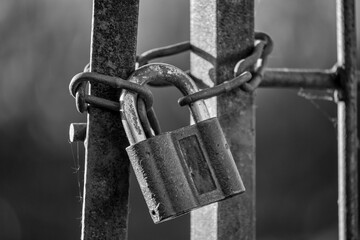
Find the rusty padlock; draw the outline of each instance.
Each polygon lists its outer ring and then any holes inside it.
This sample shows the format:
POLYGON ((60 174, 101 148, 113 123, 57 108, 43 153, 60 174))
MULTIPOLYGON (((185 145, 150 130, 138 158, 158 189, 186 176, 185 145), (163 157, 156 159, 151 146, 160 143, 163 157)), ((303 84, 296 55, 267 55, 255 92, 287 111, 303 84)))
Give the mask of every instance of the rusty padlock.
MULTIPOLYGON (((157 223, 168 220, 189 212, 194 209, 222 200, 243 192, 244 187, 223 132, 217 118, 209 118, 209 112, 203 100, 196 101, 189 106, 196 124, 148 138, 147 139, 137 111, 137 94, 130 91, 124 90, 120 98, 122 120, 130 145, 126 150, 128 154, 139 184, 147 204, 153 221, 157 223)), ((184 94, 191 94, 198 91, 197 87, 191 78, 181 70, 168 64, 148 64, 138 69, 130 76, 129 81, 143 85, 156 79, 164 80, 172 83, 184 94)))

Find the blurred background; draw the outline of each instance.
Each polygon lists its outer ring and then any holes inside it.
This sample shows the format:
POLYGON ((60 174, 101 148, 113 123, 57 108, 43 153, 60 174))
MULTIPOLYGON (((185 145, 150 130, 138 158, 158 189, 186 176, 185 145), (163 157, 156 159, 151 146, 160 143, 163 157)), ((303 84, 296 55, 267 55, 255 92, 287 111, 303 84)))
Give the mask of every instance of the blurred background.
MULTIPOLYGON (((68 84, 72 76, 81 71, 89 59, 92 1, 76 0, 0 0, 0 240, 65 239, 80 239, 80 222, 84 153, 82 144, 68 143, 68 127, 71 122, 84 122, 86 117, 76 112, 73 98, 68 94, 68 84)), ((332 98, 333 92, 310 92, 302 90, 275 90, 259 89, 257 93, 257 237, 262 240, 283 239, 337 239, 337 173, 336 104, 325 99, 332 98)), ((266 32, 274 39, 275 48, 270 60, 270 67, 315 68, 331 68, 336 60, 336 29, 335 0, 292 1, 280 0, 265 1, 256 0, 256 29, 266 32)), ((189 39, 189 1, 171 0, 147 0, 141 2, 138 36, 138 52, 189 39)), ((189 215, 157 226, 153 224, 135 179, 132 176, 129 239, 189 239, 189 215)), ((175 89, 155 89, 155 107, 164 130, 170 130, 188 124, 188 111, 177 106, 176 99, 181 96, 175 89)), ((176 57, 163 60, 184 69, 189 69, 189 54, 183 54, 176 57)), ((356 25, 360 26, 359 17, 356 25)))

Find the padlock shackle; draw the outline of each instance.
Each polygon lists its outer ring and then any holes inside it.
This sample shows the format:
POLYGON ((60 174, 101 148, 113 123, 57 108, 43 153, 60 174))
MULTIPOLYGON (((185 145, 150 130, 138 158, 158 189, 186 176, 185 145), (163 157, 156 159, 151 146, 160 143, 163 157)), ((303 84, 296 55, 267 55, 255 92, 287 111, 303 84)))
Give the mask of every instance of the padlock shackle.
MULTIPOLYGON (((192 79, 182 70, 172 65, 161 63, 154 63, 152 64, 148 64, 139 68, 130 76, 128 81, 143 85, 156 80, 162 80, 170 83, 179 89, 184 96, 198 92, 198 88, 192 79)), ((122 122, 130 144, 134 144, 147 139, 142 125, 139 119, 137 108, 137 93, 123 89, 120 99, 122 122)), ((193 117, 196 122, 199 122, 210 118, 209 112, 203 100, 199 100, 189 105, 193 117)))

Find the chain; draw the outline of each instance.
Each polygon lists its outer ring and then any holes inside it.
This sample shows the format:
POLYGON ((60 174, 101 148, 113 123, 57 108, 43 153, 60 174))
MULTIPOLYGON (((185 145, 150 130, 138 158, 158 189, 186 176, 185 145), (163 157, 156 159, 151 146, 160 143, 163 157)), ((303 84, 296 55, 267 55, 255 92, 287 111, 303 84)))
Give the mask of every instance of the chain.
MULTIPOLYGON (((182 97, 178 101, 180 106, 187 105, 201 99, 205 99, 223 94, 240 87, 244 92, 253 92, 258 87, 261 82, 267 62, 269 54, 272 52, 273 46, 273 41, 267 34, 260 32, 255 32, 255 44, 254 49, 251 55, 244 59, 242 59, 235 65, 234 72, 234 78, 213 87, 205 89, 196 93, 182 97), (260 60, 260 63, 251 74, 247 71, 252 69, 260 60)), ((152 60, 158 58, 165 57, 185 52, 190 50, 194 50, 189 41, 150 50, 143 53, 137 57, 138 68, 148 63, 152 60)), ((168 82, 154 81, 148 85, 159 87, 169 86, 168 82)), ((195 78, 187 71, 188 75, 196 82, 200 81, 195 78)))
POLYGON ((229 92, 234 89, 242 86, 252 79, 252 75, 250 72, 246 71, 229 81, 225 81, 222 83, 213 87, 207 89, 182 97, 178 100, 179 105, 182 106, 188 105, 199 100, 203 99, 207 99, 224 93, 229 92))
POLYGON ((249 92, 253 92, 260 84, 262 80, 266 65, 267 65, 268 57, 273 49, 273 42, 271 38, 267 34, 260 32, 255 32, 255 38, 257 42, 255 44, 254 50, 252 54, 246 58, 239 61, 236 65, 234 69, 234 75, 236 76, 240 74, 246 70, 257 64, 260 59, 261 63, 256 68, 250 81, 243 84, 241 87, 244 91, 249 92))
POLYGON ((79 73, 73 77, 70 83, 69 88, 71 95, 76 98, 76 106, 78 111, 82 113, 87 110, 87 104, 91 104, 100 107, 114 111, 120 111, 120 103, 116 102, 90 95, 85 94, 86 90, 86 86, 87 82, 104 84, 110 86, 114 88, 131 90, 139 94, 140 98, 142 98, 145 102, 146 108, 147 110, 151 109, 153 102, 153 96, 151 92, 147 87, 136 84, 117 77, 114 77, 96 73, 94 72, 83 72, 79 73))
POLYGON ((234 77, 231 81, 226 81, 220 84, 215 86, 198 92, 193 94, 182 97, 178 100, 179 105, 182 106, 190 104, 198 100, 203 99, 207 99, 230 91, 239 87, 244 91, 251 93, 258 87, 262 80, 265 68, 269 54, 272 52, 273 47, 273 43, 271 38, 265 33, 257 32, 255 35, 256 42, 252 54, 246 58, 241 60, 236 63, 234 70, 234 77), (255 71, 251 74, 247 71, 254 67, 260 60, 262 63, 257 66, 255 71))
POLYGON ((71 94, 76 100, 76 108, 81 113, 87 111, 88 104, 98 107, 113 111, 120 111, 120 103, 91 95, 86 95, 86 86, 88 82, 104 84, 114 88, 131 90, 139 94, 138 107, 138 114, 141 122, 145 125, 144 130, 147 137, 154 136, 150 129, 153 129, 155 136, 161 133, 160 125, 152 107, 153 103, 153 96, 151 92, 147 87, 121 79, 121 78, 104 75, 93 72, 89 72, 89 63, 84 67, 84 72, 78 74, 73 77, 70 83, 69 88, 71 94))
POLYGON ((191 46, 190 42, 186 41, 175 44, 153 49, 147 51, 138 56, 137 55, 137 60, 138 66, 136 67, 140 67, 147 64, 152 60, 158 58, 170 56, 182 53, 191 50, 191 46))
MULTIPOLYGON (((119 89, 126 89, 139 94, 139 98, 137 107, 140 120, 143 125, 146 136, 150 137, 154 135, 151 131, 152 128, 156 136, 161 132, 160 126, 152 107, 153 103, 153 96, 151 92, 147 87, 119 78, 91 72, 89 64, 87 64, 83 72, 76 75, 72 78, 69 88, 71 94, 76 100, 76 108, 80 113, 87 112, 88 104, 114 111, 120 111, 120 103, 91 95, 86 94, 86 87, 88 82, 104 84, 119 89)), ((246 92, 253 92, 261 83, 269 55, 272 51, 273 47, 273 41, 267 34, 260 32, 256 32, 254 49, 251 55, 237 62, 234 68, 234 78, 215 86, 183 97, 178 100, 180 106, 188 105, 202 99, 210 98, 233 90, 239 88, 246 92)), ((185 52, 190 50, 198 52, 201 50, 195 48, 188 42, 181 42, 181 43, 153 49, 145 52, 138 56, 136 60, 137 64, 136 69, 147 64, 154 59, 173 55, 185 52)), ((149 85, 159 87, 170 86, 171 84, 161 80, 148 83, 149 85)), ((200 80, 191 75, 189 71, 185 72, 198 84, 200 80)))

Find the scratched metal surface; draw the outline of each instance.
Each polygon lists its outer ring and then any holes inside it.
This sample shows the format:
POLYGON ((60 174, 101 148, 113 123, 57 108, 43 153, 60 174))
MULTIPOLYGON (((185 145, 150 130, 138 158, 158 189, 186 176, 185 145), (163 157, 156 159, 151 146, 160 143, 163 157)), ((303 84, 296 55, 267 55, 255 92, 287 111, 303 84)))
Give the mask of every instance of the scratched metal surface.
MULTIPOLYGON (((128 144, 125 133, 121 124, 120 114, 96 108, 90 108, 88 118, 87 140, 85 144, 87 148, 85 174, 84 200, 82 222, 82 239, 88 240, 93 239, 127 239, 128 203, 129 175, 129 163, 125 148, 128 144)), ((93 0, 93 19, 91 61, 91 70, 98 73, 127 78, 134 69, 135 63, 138 11, 138 0, 128 0, 124 1, 112 0, 93 0)), ((98 84, 91 84, 91 94, 100 97, 106 98, 113 101, 118 101, 119 92, 112 88, 98 84)))
MULTIPOLYGON (((277 68, 270 68, 265 71, 264 77, 259 87, 266 88, 291 88, 298 89, 298 88, 323 90, 330 89, 341 89, 340 79, 339 68, 329 69, 299 69, 277 68)), ((358 70, 355 78, 358 83, 360 80, 360 72, 358 70)))
MULTIPOLYGON (((226 136, 238 168, 243 179, 246 191, 243 195, 196 210, 191 215, 191 239, 196 240, 255 239, 255 133, 253 96, 239 91, 234 91, 226 95, 206 101, 212 116, 218 116, 226 136)), ((250 54, 252 50, 254 38, 254 4, 253 0, 237 1, 227 0, 223 1, 209 0, 191 0, 191 44, 208 53, 206 58, 199 56, 195 53, 191 53, 191 74, 197 78, 203 80, 206 85, 218 84, 233 77, 234 66, 238 60, 250 54)))

